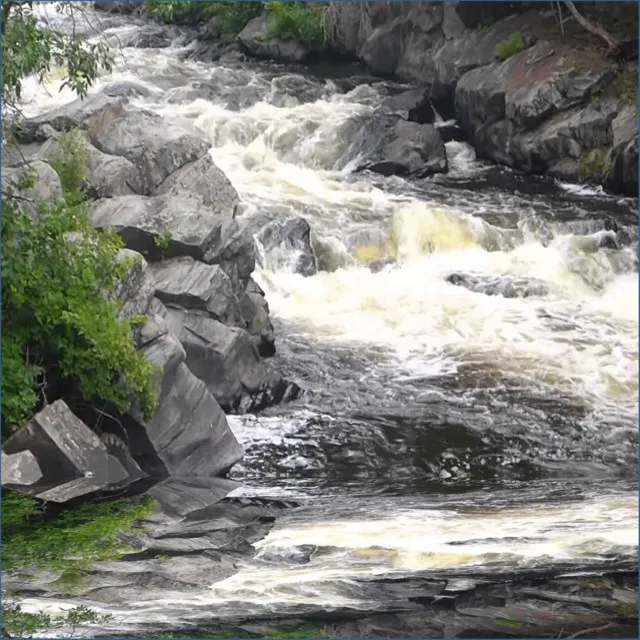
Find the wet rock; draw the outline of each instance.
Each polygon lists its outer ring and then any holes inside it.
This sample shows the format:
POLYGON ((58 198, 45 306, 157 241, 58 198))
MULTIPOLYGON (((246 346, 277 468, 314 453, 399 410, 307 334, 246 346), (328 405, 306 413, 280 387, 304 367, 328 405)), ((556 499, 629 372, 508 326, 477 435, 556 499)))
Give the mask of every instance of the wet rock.
POLYGON ((453 141, 463 142, 467 140, 467 136, 461 127, 457 124, 449 122, 450 123, 443 123, 436 126, 438 132, 444 144, 445 143, 453 141))
POLYGON ((170 307, 203 311, 210 317, 224 324, 244 327, 239 302, 230 279, 218 265, 209 265, 189 257, 183 257, 152 264, 149 269, 149 277, 158 299, 166 305, 170 307))
POLYGON ((386 175, 414 175, 423 177, 436 173, 447 172, 447 161, 445 148, 437 129, 432 125, 420 125, 384 112, 376 115, 364 126, 356 136, 349 153, 351 157, 356 157, 358 162, 357 171, 368 170, 386 175))
POLYGON ((17 137, 20 142, 27 143, 37 141, 44 142, 50 135, 43 138, 43 131, 68 131, 82 125, 92 116, 110 108, 117 109, 121 104, 120 99, 99 93, 80 98, 53 110, 29 119, 22 120, 17 137))
POLYGON ((126 80, 120 80, 104 85, 100 91, 105 95, 111 97, 120 97, 124 98, 139 97, 146 98, 153 94, 147 87, 142 84, 126 80))
POLYGON ((139 11, 143 8, 144 4, 142 1, 133 0, 115 1, 107 0, 109 1, 94 1, 93 6, 98 11, 109 13, 121 14, 125 15, 135 13, 139 11))
POLYGON ((256 238, 258 245, 257 257, 261 266, 265 266, 271 270, 289 269, 304 276, 311 276, 317 274, 317 261, 310 240, 311 229, 307 221, 300 217, 293 217, 282 222, 278 220, 269 223, 257 233, 256 238))
POLYGON ((28 450, 24 450, 8 455, 2 450, 1 457, 2 486, 9 485, 17 486, 26 485, 32 485, 41 479, 43 474, 35 457, 32 452, 28 450))
POLYGON ((265 297, 264 292, 253 279, 250 279, 244 292, 239 295, 240 308, 247 330, 254 339, 259 353, 263 357, 269 357, 274 355, 276 351, 275 344, 275 337, 274 328, 269 316, 269 307, 265 297))
POLYGON ((140 171, 142 193, 146 195, 152 192, 170 175, 188 163, 193 162, 204 156, 211 146, 196 129, 186 125, 169 124, 165 119, 149 111, 135 110, 127 110, 120 104, 94 111, 86 123, 90 142, 103 153, 126 158, 140 171))
POLYGON ((604 186, 606 190, 616 193, 621 193, 629 197, 638 197, 638 136, 636 135, 631 141, 620 143, 612 149, 608 157, 608 168, 605 175, 604 186))
POLYGON ((2 191, 12 190, 22 198, 21 204, 35 214, 37 210, 37 202, 51 203, 62 198, 62 190, 59 176, 50 165, 40 160, 29 161, 29 164, 11 168, 2 168, 2 191), (31 174, 34 178, 34 185, 18 191, 20 181, 26 178, 31 174))
POLYGON ((224 413, 203 382, 196 377, 183 362, 185 351, 160 318, 152 317, 149 328, 143 328, 141 340, 146 341, 141 350, 158 370, 159 406, 150 420, 145 420, 139 411, 133 411, 123 419, 129 438, 130 451, 141 468, 152 477, 163 478, 170 476, 182 478, 223 476, 243 455, 243 450, 229 429, 224 413))
POLYGON ((147 263, 139 253, 124 248, 119 254, 119 259, 128 262, 129 270, 126 276, 117 287, 114 293, 115 297, 123 304, 118 313, 122 317, 146 314, 148 310, 154 295, 154 288, 148 277, 147 268, 147 263))
POLYGON ((100 439, 78 418, 71 411, 64 401, 58 399, 38 413, 23 427, 5 442, 2 450, 9 455, 30 450, 40 467, 42 478, 28 485, 7 485, 21 492, 52 502, 62 502, 103 489, 130 482, 129 475, 119 462, 109 454, 100 439))
POLYGON ((310 55, 311 50, 295 40, 283 40, 276 38, 267 40, 263 37, 268 28, 269 17, 266 13, 249 21, 241 32, 237 35, 237 40, 247 52, 256 57, 284 62, 295 63, 303 62, 310 55))
MULTIPOLYGON (((94 225, 99 228, 111 228, 118 232, 127 247, 137 251, 150 260, 156 260, 181 256, 190 256, 199 260, 216 262, 222 259, 225 249, 229 249, 227 239, 234 229, 229 229, 235 221, 231 217, 231 212, 216 212, 202 205, 197 199, 184 194, 181 198, 168 194, 156 197, 144 197, 136 195, 124 196, 98 201, 90 210, 90 217, 94 225), (167 238, 167 246, 164 251, 156 245, 161 234, 167 238)), ((229 257, 233 259, 233 251, 229 250, 229 257)))
POLYGON ((147 476, 140 468, 132 456, 126 443, 123 439, 112 433, 105 432, 99 437, 110 456, 110 460, 114 460, 125 469, 128 475, 125 483, 113 483, 108 489, 112 490, 124 487, 147 476))
POLYGON ((508 276, 494 276, 485 274, 454 272, 445 276, 445 281, 457 286, 461 286, 471 291, 491 296, 499 295, 508 298, 525 298, 533 296, 546 296, 549 292, 548 284, 543 281, 532 278, 520 278, 508 276))
POLYGON ((431 124, 435 122, 436 116, 428 96, 423 89, 414 89, 392 96, 386 98, 382 101, 382 105, 389 109, 393 113, 399 115, 405 119, 420 124, 431 124))
POLYGON ((165 26, 155 26, 145 25, 143 29, 120 35, 120 47, 129 47, 142 49, 155 48, 165 48, 171 45, 172 37, 171 30, 165 26))
POLYGON ((204 205, 225 214, 229 212, 233 215, 239 203, 238 194, 227 177, 217 166, 210 155, 206 154, 201 158, 182 167, 173 173, 156 188, 153 195, 171 194, 176 195, 187 193, 198 198, 204 205))

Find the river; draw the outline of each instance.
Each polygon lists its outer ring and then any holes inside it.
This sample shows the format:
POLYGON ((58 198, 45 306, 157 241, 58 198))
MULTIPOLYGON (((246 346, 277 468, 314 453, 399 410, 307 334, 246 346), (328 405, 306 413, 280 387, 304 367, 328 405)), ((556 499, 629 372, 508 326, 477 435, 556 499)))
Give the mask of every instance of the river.
MULTIPOLYGON (((253 615, 344 607, 368 611, 387 611, 368 579, 433 572, 448 576, 509 574, 533 570, 586 572, 637 566, 638 277, 632 247, 637 238, 637 201, 608 196, 597 190, 514 174, 476 160, 471 146, 448 142, 449 174, 420 181, 351 171, 350 141, 381 100, 410 87, 347 73, 331 78, 316 71, 252 62, 202 63, 187 59, 180 35, 168 48, 120 47, 114 72, 100 78, 92 92, 113 81, 135 81, 149 91, 130 103, 197 126, 213 145, 211 153, 241 195, 244 221, 275 220, 299 214, 310 223, 322 271, 309 278, 292 272, 293 255, 266 262, 253 276, 265 291, 277 333, 277 366, 306 389, 301 400, 254 415, 229 416, 230 426, 248 453, 230 475, 243 485, 233 494, 293 500, 298 507, 284 510, 266 537, 255 542, 253 555, 235 573, 200 591, 147 600, 142 593, 129 618, 141 625, 166 620, 167 611, 203 609, 225 617, 237 610, 253 615), (512 298, 475 292, 444 280, 452 272, 542 280, 548 295, 512 298), (602 229, 605 215, 613 216, 632 241, 622 251, 586 253, 575 248, 574 237, 602 229), (392 255, 398 260, 374 272, 363 261, 392 255)), ((43 88, 24 88, 26 114, 39 113, 73 99, 54 72, 43 88)), ((104 38, 115 44, 146 28, 130 19, 93 16, 104 38)))

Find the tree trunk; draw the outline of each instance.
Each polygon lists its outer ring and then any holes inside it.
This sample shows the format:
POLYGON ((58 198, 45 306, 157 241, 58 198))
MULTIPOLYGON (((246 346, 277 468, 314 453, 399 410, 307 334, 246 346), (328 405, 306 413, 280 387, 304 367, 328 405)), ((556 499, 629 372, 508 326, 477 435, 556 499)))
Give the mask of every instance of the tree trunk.
POLYGON ((568 0, 564 0, 564 3, 578 23, 587 31, 599 37, 605 41, 611 50, 616 50, 618 47, 618 42, 614 37, 598 24, 593 24, 583 17, 579 12, 572 1, 568 0))

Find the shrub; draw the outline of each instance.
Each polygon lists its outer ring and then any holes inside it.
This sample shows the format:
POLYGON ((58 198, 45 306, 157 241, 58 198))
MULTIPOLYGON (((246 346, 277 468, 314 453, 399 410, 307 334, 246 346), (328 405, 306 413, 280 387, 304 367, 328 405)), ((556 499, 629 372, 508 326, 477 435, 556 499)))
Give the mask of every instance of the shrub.
POLYGON ((79 204, 85 199, 84 186, 88 174, 86 146, 78 130, 63 133, 60 137, 58 151, 49 162, 59 176, 67 204, 71 206, 79 204))
POLYGON ((295 40, 309 47, 324 47, 327 43, 326 16, 325 8, 316 5, 299 2, 266 2, 264 6, 269 15, 269 20, 267 29, 263 39, 279 38, 283 40, 295 40))
POLYGON ((606 157, 606 153, 603 149, 593 148, 595 149, 586 150, 581 153, 579 160, 579 169, 581 177, 599 181, 602 179, 607 167, 606 157))
POLYGON ((625 67, 618 71, 615 78, 614 85, 615 95, 621 100, 623 104, 632 104, 636 102, 638 97, 638 85, 637 74, 625 67))
POLYGON ((502 62, 525 49, 525 44, 522 36, 520 32, 514 32, 510 37, 496 44, 494 53, 496 58, 502 62))
MULTIPOLYGON (((112 403, 121 411, 129 410, 135 398, 148 418, 154 411, 157 401, 152 379, 153 369, 145 356, 136 351, 131 332, 132 326, 143 321, 142 317, 118 318, 120 303, 111 294, 127 275, 132 263, 118 259, 122 241, 115 233, 97 231, 90 225, 83 203, 77 204, 79 191, 66 191, 65 195, 73 206, 65 202, 39 204, 36 216, 20 199, 19 193, 7 192, 2 199, 2 353, 3 367, 1 403, 4 435, 22 424, 36 408, 36 388, 45 399, 49 393, 56 395, 56 383, 70 385, 85 399, 99 398, 112 403)), ((63 182, 74 186, 76 178, 65 172, 78 160, 74 155, 60 160, 63 182)))
POLYGON ((96 560, 116 559, 129 548, 120 540, 120 532, 134 529, 135 522, 151 514, 155 507, 155 500, 146 496, 138 503, 125 499, 95 504, 86 504, 64 511, 55 517, 48 517, 40 502, 34 499, 11 492, 2 492, 2 566, 5 571, 32 569, 57 570, 62 572, 62 580, 77 581, 79 576, 96 560))

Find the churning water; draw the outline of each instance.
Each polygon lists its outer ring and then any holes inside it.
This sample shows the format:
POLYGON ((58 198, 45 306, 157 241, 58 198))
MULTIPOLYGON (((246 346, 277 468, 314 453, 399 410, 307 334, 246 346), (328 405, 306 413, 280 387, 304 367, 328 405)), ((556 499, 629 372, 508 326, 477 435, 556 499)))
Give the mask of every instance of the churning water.
MULTIPOLYGON (((283 254, 267 261, 254 275, 266 293, 277 330, 279 367, 306 387, 304 399, 257 415, 232 416, 229 423, 248 453, 231 475, 243 481, 242 494, 296 498, 303 505, 285 514, 266 538, 255 544, 255 558, 234 575, 212 585, 210 592, 178 596, 185 607, 239 607, 287 611, 298 605, 375 607, 358 583, 367 577, 439 570, 454 575, 546 567, 579 570, 634 562, 637 550, 638 291, 636 202, 606 196, 597 190, 517 176, 476 161, 472 148, 463 143, 448 143, 449 175, 418 181, 352 172, 358 152, 350 142, 383 98, 404 88, 391 83, 353 78, 319 78, 310 72, 254 63, 198 63, 186 58, 181 35, 166 49, 121 48, 114 73, 101 78, 94 91, 111 82, 127 80, 146 87, 146 95, 130 101, 174 120, 190 120, 212 144, 212 156, 238 190, 243 204, 242 219, 254 228, 267 221, 302 215, 310 224, 320 272, 309 278, 292 272, 295 256, 283 254), (446 278, 453 272, 488 282, 511 281, 534 287, 532 295, 508 297, 457 286, 446 278), (594 249, 581 237, 603 229, 605 214, 615 218, 629 240, 620 250, 594 249)), ((25 90, 27 113, 42 112, 73 99, 53 74, 43 89, 25 90)), ((177 596, 167 593, 166 601, 138 602, 133 617, 160 620, 177 596)), ((123 43, 143 27, 109 18, 100 36, 123 43)))

